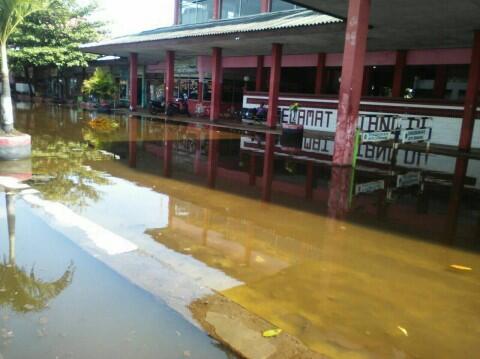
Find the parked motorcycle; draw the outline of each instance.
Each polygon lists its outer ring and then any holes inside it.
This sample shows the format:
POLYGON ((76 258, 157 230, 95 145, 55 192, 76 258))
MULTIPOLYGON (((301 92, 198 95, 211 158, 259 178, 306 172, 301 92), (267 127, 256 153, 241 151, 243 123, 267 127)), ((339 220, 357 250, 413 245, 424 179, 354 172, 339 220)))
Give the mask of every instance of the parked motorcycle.
POLYGON ((166 112, 167 116, 182 115, 186 115, 190 116, 190 114, 188 108, 188 100, 184 98, 178 98, 173 102, 169 103, 166 112))
POLYGON ((151 114, 164 114, 165 112, 165 102, 162 98, 161 100, 151 100, 149 105, 149 109, 151 114))

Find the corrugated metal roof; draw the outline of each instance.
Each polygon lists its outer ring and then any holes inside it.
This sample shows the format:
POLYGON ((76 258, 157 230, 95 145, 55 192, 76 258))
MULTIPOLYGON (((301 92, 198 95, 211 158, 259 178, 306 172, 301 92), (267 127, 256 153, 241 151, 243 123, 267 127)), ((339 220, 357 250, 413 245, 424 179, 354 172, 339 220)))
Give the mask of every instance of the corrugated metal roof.
POLYGON ((157 29, 104 41, 82 45, 81 48, 87 49, 93 47, 154 41, 176 39, 194 37, 199 37, 243 33, 311 26, 339 23, 343 22, 342 20, 334 17, 309 10, 293 10, 279 12, 254 15, 225 20, 218 20, 201 24, 189 25, 180 25, 162 28, 157 29))

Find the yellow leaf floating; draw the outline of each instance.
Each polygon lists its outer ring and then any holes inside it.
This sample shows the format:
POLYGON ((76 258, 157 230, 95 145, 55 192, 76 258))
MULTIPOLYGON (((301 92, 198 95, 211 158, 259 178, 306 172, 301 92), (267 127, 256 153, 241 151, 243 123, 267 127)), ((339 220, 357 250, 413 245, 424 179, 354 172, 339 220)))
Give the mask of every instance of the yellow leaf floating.
POLYGON ((400 326, 396 327, 406 336, 408 337, 408 331, 404 328, 400 326))
POLYGON ((263 332, 263 337, 268 338, 275 337, 281 334, 282 333, 282 329, 271 329, 263 332))
POLYGON ((461 271, 471 271, 474 270, 470 267, 465 266, 461 265, 453 264, 449 266, 451 267, 450 268, 461 271))

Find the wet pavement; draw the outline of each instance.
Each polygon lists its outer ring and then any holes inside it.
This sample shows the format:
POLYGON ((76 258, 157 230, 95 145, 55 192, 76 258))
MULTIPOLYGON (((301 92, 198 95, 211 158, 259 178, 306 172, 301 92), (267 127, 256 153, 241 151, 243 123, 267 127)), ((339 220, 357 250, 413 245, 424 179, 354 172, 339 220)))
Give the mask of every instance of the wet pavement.
MULTIPOLYGON (((201 331, 188 307, 191 302, 216 292, 297 338, 313 350, 333 358, 476 358, 480 353, 480 161, 407 151, 386 154, 364 145, 356 171, 332 169, 321 150, 331 144, 305 139, 297 150, 274 137, 270 204, 261 200, 265 190, 263 174, 265 148, 269 143, 263 134, 132 118, 122 115, 93 117, 90 113, 54 106, 48 107, 23 105, 17 109, 17 128, 33 136, 33 159, 10 168, 0 168, 3 176, 15 174, 40 194, 17 198, 16 264, 27 278, 31 268, 52 297, 42 301, 44 308, 35 309, 14 294, 2 303, 2 337, 0 352, 5 358, 46 357, 108 357, 221 358, 229 355, 201 331), (73 221, 79 228, 68 228, 64 221, 73 221)), ((6 208, 2 203, 2 250, 6 259, 2 279, 9 271, 6 208)))

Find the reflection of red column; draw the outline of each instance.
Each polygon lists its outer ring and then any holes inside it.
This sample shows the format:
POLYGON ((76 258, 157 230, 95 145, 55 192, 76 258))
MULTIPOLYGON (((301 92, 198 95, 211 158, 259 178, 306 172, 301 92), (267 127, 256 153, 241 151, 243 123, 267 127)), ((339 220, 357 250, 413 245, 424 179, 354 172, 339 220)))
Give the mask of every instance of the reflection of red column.
POLYGON ((137 167, 137 140, 138 124, 138 120, 136 117, 130 116, 128 122, 129 154, 129 166, 133 168, 137 167))
POLYGON ((262 184, 262 200, 268 202, 271 200, 272 186, 273 181, 274 157, 275 135, 270 133, 266 133, 265 151, 264 162, 262 184))
POLYGON ((329 190, 328 211, 329 216, 333 218, 345 218, 350 209, 350 199, 351 181, 354 170, 350 167, 343 167, 333 166, 332 171, 329 190))
POLYGON ((461 199, 468 167, 468 159, 463 157, 457 158, 450 197, 448 209, 448 213, 447 217, 445 234, 447 240, 452 241, 454 240, 456 234, 458 217, 461 203, 461 199))
POLYGON ((175 52, 171 51, 166 51, 166 61, 165 84, 165 101, 167 105, 174 101, 174 95, 175 79, 174 75, 175 69, 175 52))
POLYGON ((436 73, 434 85, 434 97, 439 98, 444 98, 446 89, 447 81, 447 66, 445 65, 439 65, 437 66, 436 67, 436 73))
POLYGON ((358 117, 362 87, 368 29, 368 22, 370 7, 370 0, 349 0, 349 6, 343 62, 342 67, 342 76, 339 97, 337 125, 333 161, 334 164, 343 166, 352 164, 355 133, 358 121, 358 117))
POLYGON ((480 85, 480 30, 475 33, 474 45, 472 52, 472 56, 471 60, 467 90, 465 98, 464 111, 464 115, 462 125, 460 141, 459 146, 462 151, 470 151, 475 121, 475 115, 478 104, 478 93, 480 85))
POLYGON ((256 82, 255 91, 259 92, 262 91, 263 85, 263 78, 264 60, 264 56, 257 56, 257 60, 256 77, 256 82))
POLYGON ((130 89, 129 93, 130 97, 130 106, 132 110, 136 110, 138 103, 138 53, 130 53, 129 70, 129 75, 130 89))
POLYGON ((305 187, 305 195, 307 199, 312 199, 313 197, 313 183, 314 169, 313 162, 307 162, 306 180, 305 187))
POLYGON ((203 103, 203 82, 200 82, 199 80, 198 87, 198 99, 199 103, 203 103))
POLYGON ((173 143, 173 139, 172 137, 173 135, 169 129, 169 125, 165 122, 164 141, 164 146, 163 151, 164 149, 163 160, 163 168, 164 176, 167 177, 171 177, 172 175, 172 161, 173 143))
POLYGON ((402 88, 405 66, 406 68, 407 52, 405 51, 397 51, 396 56, 396 61, 394 69, 394 76, 392 88, 392 97, 402 97, 402 88))
POLYGON ((252 152, 250 155, 249 174, 249 184, 250 186, 254 186, 256 183, 256 157, 255 153, 252 152))
POLYGON ((210 120, 215 121, 219 119, 221 110, 222 88, 222 49, 215 47, 212 53, 212 84, 211 105, 210 120))
POLYGON ((217 132, 215 127, 211 126, 209 130, 209 140, 208 163, 207 169, 208 173, 208 187, 214 188, 216 184, 217 165, 218 161, 218 151, 219 141, 217 132))
POLYGON ((272 56, 270 78, 269 92, 268 109, 267 122, 267 126, 272 128, 277 126, 277 113, 279 96, 280 88, 281 72, 282 50, 283 46, 280 44, 272 44, 272 56))
POLYGON ((323 93, 324 86, 325 72, 326 54, 324 53, 319 53, 317 56, 316 78, 315 81, 315 95, 319 95, 323 93))
POLYGON ((194 173, 195 175, 199 175, 201 171, 201 132, 199 129, 198 134, 198 139, 195 140, 195 150, 194 169, 194 173))

